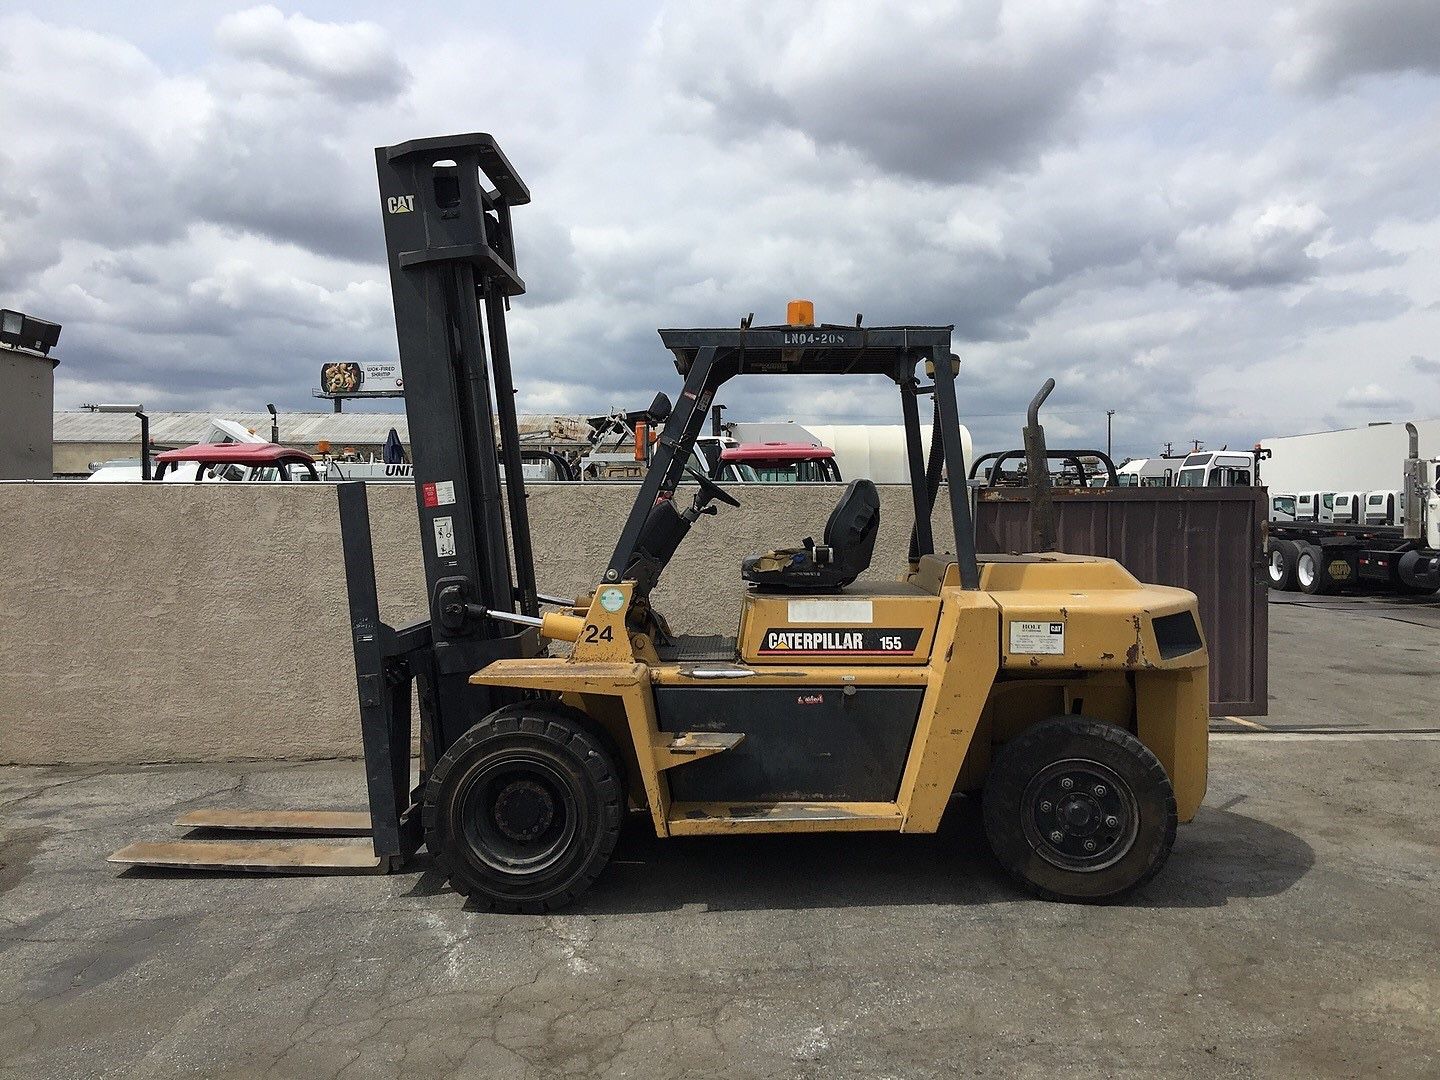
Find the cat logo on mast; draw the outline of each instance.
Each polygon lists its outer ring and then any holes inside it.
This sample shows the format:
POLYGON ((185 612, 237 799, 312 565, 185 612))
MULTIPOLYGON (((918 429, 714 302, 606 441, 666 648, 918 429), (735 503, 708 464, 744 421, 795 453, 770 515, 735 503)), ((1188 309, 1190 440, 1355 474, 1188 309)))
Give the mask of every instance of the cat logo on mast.
POLYGON ((389 213, 394 214, 413 212, 414 208, 413 204, 415 195, 390 196, 387 201, 389 213))

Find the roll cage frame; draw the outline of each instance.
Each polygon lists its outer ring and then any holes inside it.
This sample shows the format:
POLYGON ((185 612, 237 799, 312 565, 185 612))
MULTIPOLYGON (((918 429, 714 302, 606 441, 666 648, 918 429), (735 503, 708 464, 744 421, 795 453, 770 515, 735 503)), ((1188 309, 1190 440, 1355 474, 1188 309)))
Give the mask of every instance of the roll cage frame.
POLYGON ((753 327, 746 323, 736 328, 659 330, 663 342, 685 384, 656 442, 656 449, 603 577, 606 582, 620 582, 643 550, 647 522, 658 503, 671 502, 719 387, 737 376, 755 374, 839 375, 883 375, 899 387, 914 516, 910 558, 934 553, 932 519, 938 458, 950 480, 949 501, 961 587, 972 591, 980 587, 955 384, 958 362, 951 352, 952 326, 900 326, 867 328, 839 325, 753 327), (920 425, 918 398, 931 395, 935 412, 929 468, 920 425), (923 385, 915 373, 923 361, 932 383, 923 385))

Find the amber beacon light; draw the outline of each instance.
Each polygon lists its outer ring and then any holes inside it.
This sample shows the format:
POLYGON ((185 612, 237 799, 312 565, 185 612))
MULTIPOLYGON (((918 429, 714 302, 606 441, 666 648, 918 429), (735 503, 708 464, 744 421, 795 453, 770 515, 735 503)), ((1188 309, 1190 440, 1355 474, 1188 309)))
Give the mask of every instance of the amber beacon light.
POLYGON ((796 299, 789 302, 787 306, 787 324, 791 326, 798 326, 809 327, 815 325, 814 304, 811 300, 796 299))

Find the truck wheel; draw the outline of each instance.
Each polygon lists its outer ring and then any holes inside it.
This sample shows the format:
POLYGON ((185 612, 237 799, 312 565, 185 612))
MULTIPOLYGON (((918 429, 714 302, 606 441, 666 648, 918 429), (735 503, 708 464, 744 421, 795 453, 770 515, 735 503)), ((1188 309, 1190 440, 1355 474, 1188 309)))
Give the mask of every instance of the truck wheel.
POLYGON ((1295 564, 1295 579, 1299 590, 1309 595, 1324 595, 1334 592, 1334 584, 1329 574, 1323 550, 1312 545, 1307 544, 1300 547, 1298 557, 1295 564))
POLYGON ((422 801, 426 845, 455 890, 491 911, 542 913, 568 904, 593 882, 609 860, 618 838, 623 814, 623 786, 613 759, 584 726, 557 710, 532 702, 500 709, 478 723, 453 743, 432 770, 422 801))
POLYGON ((1298 551, 1295 542, 1281 539, 1271 539, 1268 545, 1268 576, 1270 588, 1277 591, 1292 591, 1295 587, 1295 569, 1298 551))
POLYGON ((993 853, 1004 868, 1042 897, 1054 900, 1097 903, 1113 900, 1149 881, 1166 861, 1176 836, 1177 812, 1172 784, 1158 758, 1125 729, 1081 716, 1061 716, 1037 724, 1008 741, 997 752, 982 796, 985 828, 993 853))

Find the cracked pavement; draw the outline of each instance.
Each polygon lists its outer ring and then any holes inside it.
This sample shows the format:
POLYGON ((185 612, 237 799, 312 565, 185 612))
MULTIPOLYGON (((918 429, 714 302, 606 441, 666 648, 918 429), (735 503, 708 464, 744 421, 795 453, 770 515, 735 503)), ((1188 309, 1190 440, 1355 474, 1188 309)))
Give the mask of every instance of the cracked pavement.
POLYGON ((1169 866, 1123 907, 1082 908, 1032 901, 1006 882, 984 848, 974 807, 957 802, 937 837, 877 835, 655 839, 642 821, 628 825, 610 868, 576 906, 557 916, 505 916, 467 911, 424 859, 390 877, 283 877, 120 871, 104 857, 132 840, 172 838, 171 819, 199 806, 363 808, 363 767, 357 762, 0 769, 0 1079, 161 1076, 352 1078, 796 1078, 1425 1076, 1440 1075, 1440 767, 1440 680, 1414 675, 1433 650, 1440 606, 1329 599, 1324 606, 1272 605, 1270 733, 1236 721, 1212 742, 1210 794, 1195 823, 1181 828, 1169 866), (1334 641, 1344 638, 1350 671, 1334 668, 1334 641))
POLYGON ((877 835, 657 840, 634 821, 599 884, 564 915, 504 916, 468 911, 421 858, 406 872, 384 877, 272 877, 119 871, 104 856, 133 839, 169 837, 174 814, 199 805, 361 807, 364 773, 357 762, 0 770, 0 1077, 602 1077, 1305 1076, 1434 1075, 1440 1064, 1435 943, 1440 924, 1436 740, 1423 735, 1282 739, 1234 734, 1214 741, 1211 792, 1196 824, 1183 828, 1168 869, 1125 907, 1082 908, 1031 901, 1003 880, 985 850, 974 809, 957 802, 936 838, 877 835))

